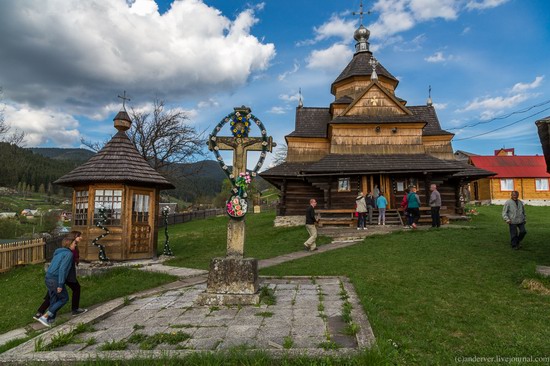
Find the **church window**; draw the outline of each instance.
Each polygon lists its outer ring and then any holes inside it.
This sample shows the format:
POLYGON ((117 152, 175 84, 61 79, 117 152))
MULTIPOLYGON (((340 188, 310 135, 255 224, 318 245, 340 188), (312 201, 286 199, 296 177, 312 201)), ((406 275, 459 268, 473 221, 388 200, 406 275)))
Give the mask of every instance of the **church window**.
POLYGON ((350 178, 339 178, 338 181, 338 192, 348 192, 351 190, 350 185, 350 178))
POLYGON ((548 178, 537 178, 536 180, 535 178, 536 191, 548 191, 549 189, 549 185, 548 178))
POLYGON ((147 223, 149 218, 149 204, 150 198, 148 194, 134 194, 132 202, 132 222, 147 223))

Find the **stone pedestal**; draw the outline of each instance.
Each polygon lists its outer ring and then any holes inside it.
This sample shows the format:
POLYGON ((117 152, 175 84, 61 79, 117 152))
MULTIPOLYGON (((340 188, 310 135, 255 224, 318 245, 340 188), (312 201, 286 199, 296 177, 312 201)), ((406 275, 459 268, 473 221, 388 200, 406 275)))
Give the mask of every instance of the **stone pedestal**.
POLYGON ((230 219, 228 223, 227 232, 227 257, 243 257, 246 228, 245 220, 238 221, 236 220, 230 219))
POLYGON ((254 305, 259 303, 259 292, 258 263, 257 259, 251 258, 226 257, 224 258, 214 258, 211 260, 206 292, 200 295, 197 301, 200 305, 254 305))

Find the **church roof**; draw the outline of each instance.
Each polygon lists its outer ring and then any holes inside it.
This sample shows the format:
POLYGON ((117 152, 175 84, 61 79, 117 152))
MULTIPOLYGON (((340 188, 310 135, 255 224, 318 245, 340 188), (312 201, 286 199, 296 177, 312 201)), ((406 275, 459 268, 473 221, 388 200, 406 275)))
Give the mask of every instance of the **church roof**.
MULTIPOLYGON (((333 83, 331 88, 331 92, 334 92, 334 85, 339 82, 351 77, 358 76, 370 76, 372 73, 372 67, 369 62, 373 56, 371 52, 359 52, 355 54, 350 62, 333 83)), ((384 68, 384 66, 378 63, 375 70, 378 76, 383 76, 395 81, 397 86, 398 81, 389 71, 384 68)))
POLYGON ((58 179, 53 183, 68 186, 75 186, 80 184, 99 183, 124 183, 142 186, 152 186, 161 189, 172 189, 176 187, 149 165, 147 161, 141 156, 124 131, 118 131, 108 143, 96 154, 85 163, 76 168, 69 173, 58 179))
POLYGON ((328 154, 317 162, 301 163, 284 163, 259 174, 264 178, 275 177, 305 176, 321 174, 328 175, 383 173, 412 173, 420 171, 427 172, 444 172, 449 173, 456 177, 486 177, 496 174, 492 172, 477 168, 467 163, 455 160, 443 160, 427 154, 396 154, 384 155, 362 154, 328 154))
POLYGON ((327 138, 327 124, 333 124, 348 123, 352 124, 371 123, 387 124, 392 123, 423 122, 427 122, 423 129, 423 135, 446 135, 451 133, 441 129, 441 127, 435 109, 431 106, 410 106, 406 108, 412 112, 412 115, 378 116, 338 116, 331 120, 330 108, 297 108, 296 117, 296 126, 294 131, 287 136, 298 137, 316 137, 327 138))
POLYGON ((314 137, 327 138, 327 126, 331 119, 331 115, 328 108, 321 108, 299 107, 296 110, 296 123, 295 130, 287 136, 300 137, 314 137))

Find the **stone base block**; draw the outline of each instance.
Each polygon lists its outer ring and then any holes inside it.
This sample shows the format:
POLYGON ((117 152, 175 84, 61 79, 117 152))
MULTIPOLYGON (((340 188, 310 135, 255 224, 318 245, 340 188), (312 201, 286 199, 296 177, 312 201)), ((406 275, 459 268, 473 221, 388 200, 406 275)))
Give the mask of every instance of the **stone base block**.
POLYGON ((258 263, 257 259, 251 258, 240 258, 226 257, 224 258, 213 258, 211 261, 207 284, 207 293, 220 294, 235 294, 242 295, 246 294, 251 295, 257 293, 259 288, 258 267, 258 263))
POLYGON ((196 301, 198 305, 220 306, 225 305, 255 305, 259 304, 260 298, 259 293, 253 294, 220 294, 204 292, 206 293, 200 293, 196 301))

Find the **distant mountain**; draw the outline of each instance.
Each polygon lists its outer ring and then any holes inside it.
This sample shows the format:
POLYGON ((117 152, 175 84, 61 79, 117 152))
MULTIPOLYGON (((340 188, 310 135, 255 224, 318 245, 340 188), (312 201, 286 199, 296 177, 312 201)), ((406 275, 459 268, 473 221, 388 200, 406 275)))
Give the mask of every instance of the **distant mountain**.
POLYGON ((33 148, 29 148, 33 153, 38 154, 42 156, 56 160, 71 160, 75 161, 84 162, 90 159, 96 152, 87 149, 77 148, 41 148, 35 147, 33 148))

